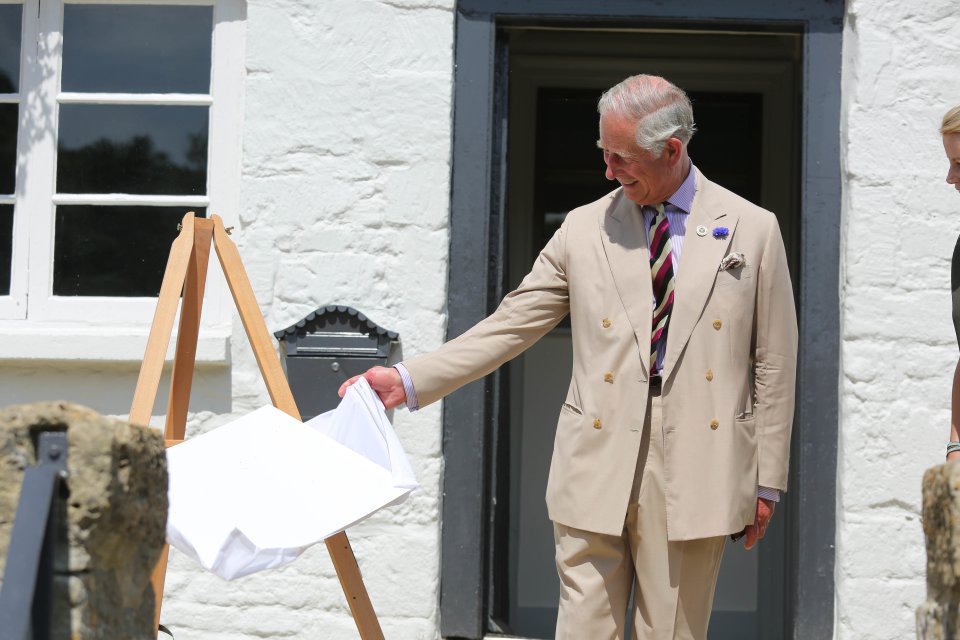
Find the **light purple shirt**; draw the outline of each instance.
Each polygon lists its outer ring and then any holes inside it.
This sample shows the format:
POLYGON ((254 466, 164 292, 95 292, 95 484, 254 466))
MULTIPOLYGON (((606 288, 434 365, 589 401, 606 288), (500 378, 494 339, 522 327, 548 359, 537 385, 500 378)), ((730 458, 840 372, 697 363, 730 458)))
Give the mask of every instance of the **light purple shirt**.
MULTIPOLYGON (((687 218, 691 210, 696 188, 696 181, 694 168, 691 161, 689 173, 678 189, 666 202, 665 211, 670 227, 671 243, 671 256, 673 260, 674 277, 677 277, 683 249, 687 218)), ((402 363, 393 365, 400 375, 406 395, 406 404, 409 411, 415 411, 419 409, 418 401, 412 379, 402 363)), ((780 496, 779 490, 766 487, 758 486, 757 497, 779 502, 780 496)), ((656 212, 655 207, 646 205, 641 208, 645 224, 649 237, 649 226, 656 212)), ((656 371, 659 371, 665 352, 665 343, 658 352, 656 371)))

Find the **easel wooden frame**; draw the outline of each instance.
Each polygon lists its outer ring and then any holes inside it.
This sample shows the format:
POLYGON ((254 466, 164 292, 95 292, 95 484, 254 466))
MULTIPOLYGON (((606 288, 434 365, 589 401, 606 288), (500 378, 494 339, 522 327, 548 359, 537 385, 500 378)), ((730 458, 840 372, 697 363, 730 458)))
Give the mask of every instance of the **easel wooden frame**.
MULTIPOLYGON (((273 405, 297 419, 301 418, 235 244, 229 237, 220 217, 214 214, 211 219, 197 218, 191 211, 182 219, 180 235, 173 242, 164 274, 158 301, 132 403, 129 419, 131 423, 149 425, 181 292, 182 304, 164 434, 167 447, 183 442, 194 369, 201 311, 209 259, 211 239, 273 405)), ((342 532, 327 539, 326 544, 362 640, 383 640, 383 634, 368 595, 347 535, 342 532)), ((154 629, 159 621, 169 548, 165 544, 151 578, 156 599, 154 629)))

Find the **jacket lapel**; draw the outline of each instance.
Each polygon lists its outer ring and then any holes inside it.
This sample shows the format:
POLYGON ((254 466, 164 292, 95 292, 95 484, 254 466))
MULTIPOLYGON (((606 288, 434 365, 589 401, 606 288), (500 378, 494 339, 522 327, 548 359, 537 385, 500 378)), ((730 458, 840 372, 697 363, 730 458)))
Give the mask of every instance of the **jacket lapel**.
POLYGON ((652 289, 647 242, 641 208, 623 196, 622 191, 616 194, 613 204, 602 216, 600 221, 602 242, 616 288, 636 337, 644 373, 650 375, 650 350, 649 346, 652 320, 652 289))
POLYGON ((668 332, 667 349, 663 364, 663 379, 669 378, 702 313, 717 276, 719 265, 736 231, 738 215, 734 210, 723 209, 712 197, 711 183, 697 172, 697 189, 685 231, 682 258, 675 287, 675 301, 668 332), (730 231, 725 238, 716 238, 712 236, 713 229, 719 226, 725 227, 730 231), (704 236, 698 235, 697 228, 702 226, 708 230, 704 236))

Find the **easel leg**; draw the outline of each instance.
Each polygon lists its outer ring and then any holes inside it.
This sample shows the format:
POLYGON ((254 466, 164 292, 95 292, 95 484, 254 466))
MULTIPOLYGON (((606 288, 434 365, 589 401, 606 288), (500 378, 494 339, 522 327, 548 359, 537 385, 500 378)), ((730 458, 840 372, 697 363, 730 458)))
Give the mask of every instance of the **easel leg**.
POLYGON ((165 271, 155 312, 129 415, 129 421, 134 424, 149 426, 164 363, 167 348, 169 344, 180 296, 185 284, 187 270, 194 247, 194 213, 184 215, 180 234, 172 245, 165 271))
POLYGON ((328 538, 325 542, 353 616, 361 635, 364 640, 383 640, 383 634, 362 578, 356 558, 345 532, 341 532, 328 538))
MULTIPOLYGON (((272 341, 235 245, 226 233, 219 216, 214 215, 214 245, 225 276, 272 401, 277 408, 300 420, 300 414, 281 366, 275 346, 272 341)), ((383 640, 383 634, 365 586, 354 554, 345 533, 341 532, 327 539, 326 543, 356 624, 363 640, 383 640)))
MULTIPOLYGON (((129 421, 134 424, 149 426, 166 354, 181 293, 184 288, 188 268, 195 249, 194 224, 194 213, 185 214, 181 224, 181 232, 172 245, 161 286, 158 302, 150 332, 129 415, 129 421)), ((164 545, 153 571, 151 579, 155 599, 154 630, 158 627, 162 602, 164 581, 169 548, 164 545)))
POLYGON ((200 320, 214 226, 211 220, 196 218, 195 222, 193 250, 191 254, 183 291, 177 345, 171 377, 165 432, 165 438, 169 440, 183 440, 195 366, 200 320))

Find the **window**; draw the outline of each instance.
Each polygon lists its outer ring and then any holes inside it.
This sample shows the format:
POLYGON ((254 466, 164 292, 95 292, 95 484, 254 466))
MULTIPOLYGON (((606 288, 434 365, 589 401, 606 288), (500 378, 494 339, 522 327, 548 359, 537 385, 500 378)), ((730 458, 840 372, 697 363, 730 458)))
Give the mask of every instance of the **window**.
POLYGON ((17 153, 17 119, 19 108, 20 62, 22 5, 0 5, 0 296, 9 297, 11 292, 11 258, 13 246, 13 230, 17 153))
MULTIPOLYGON (((177 224, 187 211, 219 213, 228 224, 237 219, 239 167, 239 119, 242 91, 242 0, 162 0, 118 2, 64 2, 60 0, 0 0, 0 317, 3 327, 67 322, 75 326, 150 325, 170 244, 177 234, 177 224)), ((204 325, 225 325, 224 304, 207 304, 204 325)), ((215 277, 207 288, 211 297, 223 298, 225 289, 215 277)))

